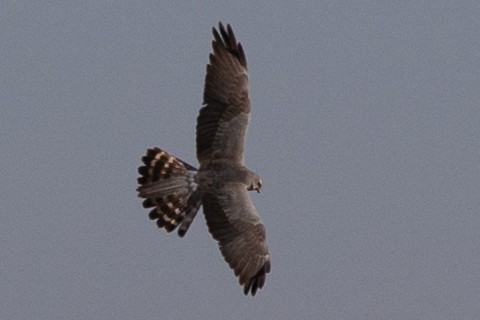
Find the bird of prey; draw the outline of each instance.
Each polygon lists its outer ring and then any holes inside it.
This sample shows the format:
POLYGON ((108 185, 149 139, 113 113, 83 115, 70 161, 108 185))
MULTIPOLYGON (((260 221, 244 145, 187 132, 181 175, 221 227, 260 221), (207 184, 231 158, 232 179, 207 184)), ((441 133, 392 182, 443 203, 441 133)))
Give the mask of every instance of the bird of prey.
POLYGON ((182 238, 186 233, 202 205, 209 231, 218 244, 223 257, 239 279, 239 283, 244 286, 244 293, 253 295, 264 286, 266 274, 270 272, 271 264, 267 246, 265 229, 247 191, 260 191, 263 185, 260 176, 246 168, 244 160, 244 145, 250 114, 249 87, 246 59, 242 45, 237 41, 230 25, 226 27, 219 23, 218 30, 213 28, 213 51, 210 55, 204 84, 203 105, 197 118, 196 135, 196 151, 199 164, 199 170, 160 148, 148 149, 142 159, 143 165, 139 167, 138 196, 144 198, 143 207, 152 209, 149 214, 150 219, 155 220, 159 228, 164 228, 166 232, 171 232, 178 227, 178 235, 182 238))

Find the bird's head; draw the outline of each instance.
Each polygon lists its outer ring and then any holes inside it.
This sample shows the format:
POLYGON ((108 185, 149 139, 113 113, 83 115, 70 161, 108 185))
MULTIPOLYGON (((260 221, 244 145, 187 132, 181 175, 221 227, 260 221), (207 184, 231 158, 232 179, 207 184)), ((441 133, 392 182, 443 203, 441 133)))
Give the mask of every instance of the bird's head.
POLYGON ((259 194, 262 188, 262 181, 260 177, 256 176, 255 179, 253 179, 247 189, 249 191, 251 191, 256 190, 259 194))

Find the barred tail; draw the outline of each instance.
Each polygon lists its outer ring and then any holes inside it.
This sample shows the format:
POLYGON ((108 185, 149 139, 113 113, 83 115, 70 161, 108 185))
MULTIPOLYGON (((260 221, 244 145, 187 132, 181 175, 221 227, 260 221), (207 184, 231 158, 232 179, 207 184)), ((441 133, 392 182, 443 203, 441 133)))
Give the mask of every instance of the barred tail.
POLYGON ((179 236, 184 236, 197 213, 201 205, 201 200, 195 179, 197 174, 197 169, 181 160, 158 148, 148 149, 146 155, 142 157, 143 166, 139 167, 138 171, 141 176, 138 180, 139 187, 137 189, 139 197, 144 198, 143 207, 148 208, 153 208, 149 214, 150 219, 156 220, 159 228, 163 228, 169 233, 179 227, 178 232, 179 236))

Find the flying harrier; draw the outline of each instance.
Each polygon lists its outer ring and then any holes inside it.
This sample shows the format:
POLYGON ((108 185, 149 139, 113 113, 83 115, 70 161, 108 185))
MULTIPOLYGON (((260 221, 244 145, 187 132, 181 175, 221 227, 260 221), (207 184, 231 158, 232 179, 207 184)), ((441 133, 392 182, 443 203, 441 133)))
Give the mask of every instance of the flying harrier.
POLYGON ((157 223, 158 227, 170 232, 178 228, 179 237, 184 237, 202 204, 209 231, 218 242, 221 253, 243 286, 246 296, 249 292, 253 295, 264 286, 266 274, 270 272, 271 264, 267 246, 265 229, 259 216, 249 197, 248 192, 253 190, 260 192, 262 185, 261 177, 245 167, 243 151, 250 113, 249 88, 246 58, 242 46, 236 39, 230 25, 225 28, 220 22, 218 31, 213 27, 213 53, 210 54, 204 86, 203 105, 197 118, 196 135, 196 144, 197 158, 200 164, 199 170, 159 148, 148 149, 146 155, 142 157, 143 165, 137 170, 141 176, 138 180, 138 196, 145 199, 142 204, 146 208, 153 208, 148 216, 157 223))

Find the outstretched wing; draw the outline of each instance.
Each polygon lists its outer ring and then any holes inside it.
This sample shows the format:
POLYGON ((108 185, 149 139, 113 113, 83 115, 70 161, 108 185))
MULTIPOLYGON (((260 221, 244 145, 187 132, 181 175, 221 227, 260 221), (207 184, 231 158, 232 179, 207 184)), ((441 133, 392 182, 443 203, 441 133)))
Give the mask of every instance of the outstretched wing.
POLYGON ((248 75, 246 58, 241 44, 237 42, 231 27, 227 24, 227 29, 219 22, 219 31, 213 28, 214 39, 212 43, 213 51, 210 55, 210 62, 207 67, 204 90, 204 106, 200 111, 197 121, 197 157, 201 165, 205 160, 216 159, 228 159, 243 165, 243 152, 250 111, 248 75))
POLYGON ((256 294, 257 289, 261 289, 265 283, 266 273, 270 272, 271 265, 267 246, 265 229, 258 214, 249 197, 246 189, 244 185, 240 183, 227 183, 224 187, 212 193, 207 193, 202 196, 202 203, 204 208, 204 212, 209 230, 213 237, 218 241, 221 252, 226 261, 234 271, 235 275, 239 277, 239 283, 244 286, 244 293, 247 294, 251 291, 252 296, 256 294))

